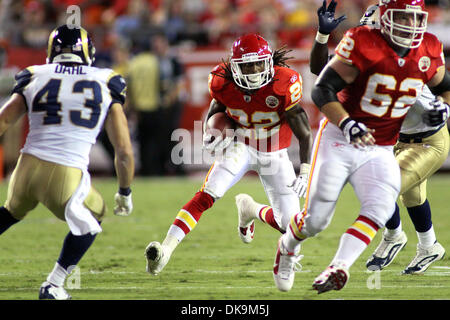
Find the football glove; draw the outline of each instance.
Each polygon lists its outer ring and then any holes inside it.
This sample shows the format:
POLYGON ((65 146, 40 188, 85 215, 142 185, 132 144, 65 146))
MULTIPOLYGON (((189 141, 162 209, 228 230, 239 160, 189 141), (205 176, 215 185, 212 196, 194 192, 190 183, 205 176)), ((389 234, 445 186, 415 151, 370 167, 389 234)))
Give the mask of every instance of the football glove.
POLYGON ((449 116, 449 105, 441 100, 441 99, 436 98, 436 99, 429 103, 432 107, 432 109, 425 111, 422 116, 424 123, 428 125, 429 126, 438 126, 442 124, 448 120, 449 116))
POLYGON ((336 19, 334 17, 337 4, 335 0, 331 0, 331 1, 327 8, 326 4, 326 0, 323 0, 323 4, 317 11, 319 23, 319 32, 322 34, 327 35, 331 33, 342 21, 346 19, 346 15, 342 15, 342 16, 336 19))
POLYGON ((235 136, 228 136, 224 138, 221 135, 217 136, 212 135, 211 133, 205 132, 203 135, 203 149, 207 151, 212 154, 217 153, 215 152, 220 152, 228 147, 233 140, 235 136))
POLYGON ((288 187, 291 187, 298 196, 299 198, 301 197, 306 198, 306 194, 308 181, 310 172, 311 165, 306 163, 302 163, 300 166, 300 172, 298 177, 293 181, 291 185, 288 185, 288 187))
POLYGON ((371 134, 374 130, 368 129, 366 125, 360 122, 355 121, 350 118, 345 118, 339 125, 340 129, 341 129, 348 143, 349 143, 358 148, 359 147, 363 148, 369 145, 373 145, 375 142, 375 140, 371 134))
POLYGON ((116 205, 114 208, 114 214, 118 216, 129 216, 133 210, 132 197, 131 191, 130 190, 128 195, 122 194, 120 190, 115 194, 115 201, 116 205))

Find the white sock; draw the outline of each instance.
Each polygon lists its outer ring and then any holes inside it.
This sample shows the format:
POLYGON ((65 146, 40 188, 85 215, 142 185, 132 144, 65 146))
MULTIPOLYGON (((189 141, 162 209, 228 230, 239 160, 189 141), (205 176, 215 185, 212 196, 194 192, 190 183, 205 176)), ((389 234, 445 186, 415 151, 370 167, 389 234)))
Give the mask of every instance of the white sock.
POLYGON ((299 252, 301 242, 296 239, 292 233, 290 228, 288 227, 285 234, 282 237, 282 241, 284 246, 289 252, 293 252, 295 253, 299 252))
POLYGON ((64 284, 66 278, 69 273, 62 267, 56 262, 54 267, 52 271, 48 276, 47 278, 47 282, 49 282, 56 286, 62 287, 64 284))
MULTIPOLYGON (((170 251, 170 255, 172 253, 180 242, 176 237, 170 234, 167 234, 167 235, 163 242, 162 241, 162 245, 168 247, 170 251)), ((183 233, 184 235, 184 232, 183 233)))
POLYGON ((346 233, 344 233, 341 237, 338 249, 335 256, 332 261, 331 265, 336 262, 343 263, 348 269, 353 264, 366 248, 367 244, 353 235, 346 233))
POLYGON ((184 238, 186 235, 184 231, 179 227, 175 225, 172 224, 169 229, 166 238, 169 236, 170 236, 173 238, 177 239, 178 242, 181 242, 184 238))
POLYGON ((419 243, 420 246, 424 248, 428 248, 430 247, 437 241, 433 226, 431 226, 431 227, 428 231, 424 232, 416 232, 418 237, 419 243))
POLYGON ((391 229, 385 228, 384 233, 384 237, 388 239, 393 239, 400 235, 400 234, 402 231, 402 226, 401 221, 399 225, 396 229, 391 229))

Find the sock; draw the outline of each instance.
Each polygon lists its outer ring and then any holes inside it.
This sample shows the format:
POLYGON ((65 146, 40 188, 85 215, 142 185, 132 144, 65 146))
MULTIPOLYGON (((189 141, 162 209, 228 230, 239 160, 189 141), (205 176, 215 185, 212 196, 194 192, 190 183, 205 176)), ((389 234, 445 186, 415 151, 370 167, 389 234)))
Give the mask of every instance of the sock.
POLYGON ((426 201, 422 204, 418 206, 406 208, 417 232, 425 232, 429 230, 432 226, 431 213, 431 211, 428 200, 424 200, 426 201))
POLYGON ((367 247, 376 234, 379 228, 377 224, 367 217, 360 215, 341 237, 338 249, 332 263, 336 262, 340 262, 346 265, 347 269, 351 266, 367 247))
POLYGON ((431 227, 428 231, 424 232, 416 232, 418 237, 419 243, 419 245, 423 248, 428 248, 432 246, 433 244, 437 242, 437 241, 433 226, 431 226, 431 227))
POLYGON ((266 223, 275 229, 283 233, 286 231, 282 230, 276 221, 274 215, 272 207, 268 206, 264 206, 259 210, 258 215, 259 219, 263 222, 266 223))
POLYGON ((391 239, 396 237, 402 231, 400 215, 400 211, 398 206, 396 202, 394 212, 391 218, 386 222, 385 226, 386 228, 384 234, 386 238, 391 239))
POLYGON ((76 236, 69 232, 66 237, 64 241, 62 249, 59 257, 57 261, 58 264, 67 271, 70 266, 76 266, 95 239, 96 235, 93 235, 89 233, 85 235, 76 236))
POLYGON ((1 207, 0 208, 0 234, 1 234, 6 231, 9 227, 16 223, 20 221, 20 220, 15 219, 7 209, 3 206, 1 207))
POLYGON ((204 211, 213 206, 214 200, 210 195, 204 192, 198 191, 194 196, 179 212, 176 217, 175 220, 169 229, 168 234, 176 238, 180 243, 184 238, 185 236, 195 228, 204 211))
POLYGON ((301 212, 293 215, 285 233, 282 238, 283 244, 289 252, 298 252, 301 242, 308 237, 300 233, 304 223, 304 214, 305 213, 301 212))
POLYGON ((423 247, 429 247, 437 241, 436 237, 432 223, 430 206, 428 200, 425 200, 425 202, 418 206, 406 208, 413 223, 419 240, 419 244, 423 247))
POLYGON ((62 287, 68 274, 68 272, 56 262, 54 267, 52 271, 48 276, 47 278, 47 282, 49 282, 56 286, 62 287))

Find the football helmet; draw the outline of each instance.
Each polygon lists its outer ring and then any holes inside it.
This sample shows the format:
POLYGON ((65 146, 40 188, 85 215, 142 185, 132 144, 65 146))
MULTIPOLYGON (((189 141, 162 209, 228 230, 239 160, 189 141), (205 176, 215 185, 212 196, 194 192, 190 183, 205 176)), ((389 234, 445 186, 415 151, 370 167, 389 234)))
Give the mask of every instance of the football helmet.
POLYGON ((379 6, 380 5, 376 4, 368 7, 363 15, 360 20, 360 25, 366 25, 371 26, 375 28, 380 28, 379 15, 379 6))
POLYGON ((236 84, 243 89, 251 90, 255 90, 265 86, 272 80, 274 75, 273 60, 273 53, 268 43, 264 38, 257 34, 248 34, 238 38, 234 43, 231 50, 230 66, 233 78, 236 84), (248 72, 247 65, 256 64, 258 68, 252 68, 253 72, 248 72))
POLYGON ((380 0, 380 22, 383 33, 389 36, 392 42, 396 45, 410 49, 419 47, 423 39, 424 34, 426 31, 428 14, 425 10, 425 0, 380 0))
POLYGON ((48 42, 47 57, 47 63, 75 63, 87 65, 91 65, 94 61, 95 48, 90 37, 85 29, 81 27, 70 27, 66 25, 62 25, 51 32, 48 42))

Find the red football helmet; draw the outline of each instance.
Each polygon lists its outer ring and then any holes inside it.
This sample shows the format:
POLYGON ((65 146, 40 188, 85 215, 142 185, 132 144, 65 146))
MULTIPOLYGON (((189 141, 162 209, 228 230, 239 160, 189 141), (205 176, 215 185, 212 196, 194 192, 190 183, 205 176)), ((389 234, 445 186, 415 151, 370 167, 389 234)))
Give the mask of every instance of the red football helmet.
POLYGON ((380 17, 381 28, 384 33, 388 35, 393 43, 399 46, 407 48, 415 48, 419 47, 423 39, 424 34, 426 31, 428 14, 425 10, 425 0, 380 0, 380 17))
POLYGON ((234 43, 231 50, 230 66, 235 83, 242 88, 250 90, 258 89, 268 84, 272 79, 274 75, 272 51, 268 43, 264 38, 257 34, 247 34, 237 39, 234 43), (252 65, 258 64, 258 68, 254 68, 251 74, 246 68, 249 64, 252 65))

